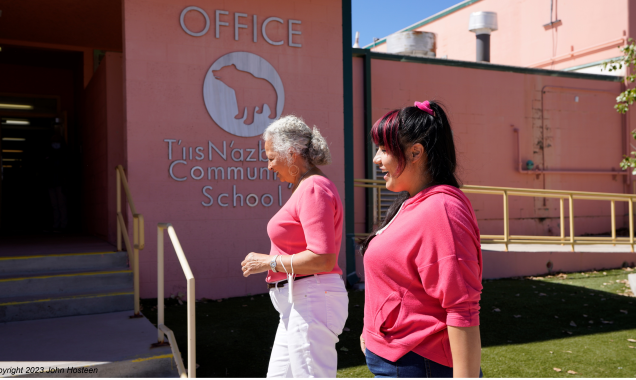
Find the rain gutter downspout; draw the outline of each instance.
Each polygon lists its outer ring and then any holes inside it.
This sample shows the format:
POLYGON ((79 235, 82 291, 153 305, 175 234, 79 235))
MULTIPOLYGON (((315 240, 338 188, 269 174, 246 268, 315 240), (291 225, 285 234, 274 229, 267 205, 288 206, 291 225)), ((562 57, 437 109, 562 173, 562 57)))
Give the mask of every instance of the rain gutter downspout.
MULTIPOLYGON (((365 156, 366 160, 365 171, 366 178, 370 179, 374 178, 374 165, 373 161, 374 155, 373 142, 371 136, 371 130, 373 125, 372 114, 372 95, 371 72, 371 54, 364 54, 364 107, 365 111, 364 115, 365 137, 365 156)), ((373 231, 375 222, 374 217, 374 204, 371 200, 373 196, 374 189, 370 188, 366 188, 366 202, 367 208, 366 212, 367 218, 367 231, 373 231)))

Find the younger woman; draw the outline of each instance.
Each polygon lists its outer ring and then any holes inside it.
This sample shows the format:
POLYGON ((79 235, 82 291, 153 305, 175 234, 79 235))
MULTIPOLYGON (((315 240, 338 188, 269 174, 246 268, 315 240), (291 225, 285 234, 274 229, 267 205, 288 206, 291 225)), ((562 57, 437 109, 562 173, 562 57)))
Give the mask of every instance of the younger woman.
POLYGON ((482 261, 478 226, 470 202, 460 189, 456 174, 456 155, 452 132, 445 112, 441 106, 433 102, 427 101, 389 112, 376 122, 371 133, 375 144, 379 147, 373 162, 385 173, 386 189, 400 193, 381 225, 363 242, 361 249, 364 255, 366 296, 364 315, 364 330, 360 339, 369 369, 378 377, 477 377, 481 375, 480 367, 481 351, 479 324, 479 303, 481 291, 482 261))

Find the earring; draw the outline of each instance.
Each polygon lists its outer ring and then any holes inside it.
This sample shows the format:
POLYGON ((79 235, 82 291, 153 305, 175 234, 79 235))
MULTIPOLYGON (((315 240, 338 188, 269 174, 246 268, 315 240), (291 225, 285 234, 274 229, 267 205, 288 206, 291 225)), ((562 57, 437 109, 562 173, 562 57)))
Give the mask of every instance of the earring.
POLYGON ((299 167, 297 165, 293 164, 288 168, 288 170, 290 175, 294 177, 298 175, 300 171, 299 167), (292 171, 292 167, 296 169, 295 170, 293 173, 292 171))

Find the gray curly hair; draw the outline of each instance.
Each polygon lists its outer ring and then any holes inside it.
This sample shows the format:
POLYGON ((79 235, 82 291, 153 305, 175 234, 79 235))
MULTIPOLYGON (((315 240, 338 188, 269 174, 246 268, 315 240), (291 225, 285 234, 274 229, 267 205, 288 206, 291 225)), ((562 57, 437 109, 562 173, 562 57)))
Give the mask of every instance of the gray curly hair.
POLYGON ((318 165, 325 165, 331 163, 331 157, 329 148, 327 142, 316 127, 311 128, 300 118, 293 115, 288 115, 277 120, 267 127, 262 136, 265 141, 270 141, 272 145, 273 150, 277 152, 286 163, 291 164, 292 159, 290 153, 296 153, 305 159, 309 164, 318 165))

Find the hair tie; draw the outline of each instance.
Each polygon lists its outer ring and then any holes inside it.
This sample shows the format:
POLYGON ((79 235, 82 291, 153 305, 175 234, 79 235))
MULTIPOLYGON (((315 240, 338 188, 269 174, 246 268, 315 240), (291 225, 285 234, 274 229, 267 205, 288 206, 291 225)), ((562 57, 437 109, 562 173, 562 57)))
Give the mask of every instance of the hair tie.
POLYGON ((427 100, 423 102, 418 102, 416 101, 413 105, 421 110, 426 112, 432 116, 435 117, 435 113, 434 112, 430 106, 430 102, 427 100))

